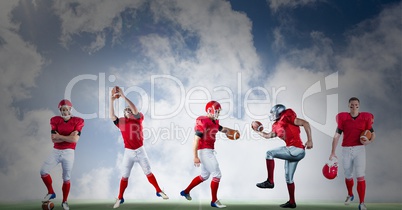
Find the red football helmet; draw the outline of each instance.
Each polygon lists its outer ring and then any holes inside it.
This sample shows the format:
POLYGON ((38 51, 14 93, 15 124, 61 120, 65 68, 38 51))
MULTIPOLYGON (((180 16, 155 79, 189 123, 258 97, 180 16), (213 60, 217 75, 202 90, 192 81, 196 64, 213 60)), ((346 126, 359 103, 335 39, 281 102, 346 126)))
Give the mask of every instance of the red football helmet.
POLYGON ((336 160, 334 160, 329 163, 327 163, 323 166, 322 171, 324 177, 330 180, 331 180, 337 177, 338 169, 338 164, 336 160))
POLYGON ((219 103, 216 101, 211 101, 206 104, 205 110, 208 114, 212 115, 214 119, 218 119, 220 111, 221 111, 221 107, 220 103, 219 103))
POLYGON ((60 101, 58 105, 58 109, 60 110, 61 116, 64 120, 66 120, 70 119, 71 115, 71 110, 72 104, 69 100, 65 99, 64 99, 60 101), (63 107, 68 107, 68 109, 66 110, 62 110, 61 108, 63 107))
POLYGON ((59 109, 64 106, 72 107, 73 106, 71 102, 69 100, 65 99, 64 99, 60 101, 58 105, 58 109, 59 109))

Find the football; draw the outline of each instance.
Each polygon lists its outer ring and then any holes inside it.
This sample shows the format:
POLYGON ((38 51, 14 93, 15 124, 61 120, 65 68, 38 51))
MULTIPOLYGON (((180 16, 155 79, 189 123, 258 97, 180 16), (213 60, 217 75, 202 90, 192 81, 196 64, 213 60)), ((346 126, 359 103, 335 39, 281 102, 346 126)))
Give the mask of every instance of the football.
POLYGON ((361 132, 360 137, 360 141, 363 142, 367 141, 371 139, 372 134, 369 130, 365 130, 361 132))
POLYGON ((120 94, 119 94, 121 90, 118 86, 114 86, 116 87, 113 87, 112 92, 112 97, 117 98, 121 97, 120 96, 120 94))
POLYGON ((45 210, 52 210, 54 207, 54 203, 50 201, 45 201, 47 202, 43 202, 42 205, 42 209, 45 210))
POLYGON ((226 136, 231 140, 236 140, 240 138, 240 134, 239 131, 231 129, 228 129, 227 133, 226 131, 226 136))
POLYGON ((264 128, 263 127, 262 123, 258 121, 253 121, 251 124, 252 129, 255 131, 263 131, 264 128))

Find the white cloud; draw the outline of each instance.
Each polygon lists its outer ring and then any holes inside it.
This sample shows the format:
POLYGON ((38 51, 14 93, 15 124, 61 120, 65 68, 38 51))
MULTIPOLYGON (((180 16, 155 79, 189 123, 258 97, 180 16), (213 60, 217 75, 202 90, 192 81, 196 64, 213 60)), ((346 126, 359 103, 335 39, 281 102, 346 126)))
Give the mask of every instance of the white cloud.
POLYGON ((67 46, 72 39, 72 36, 87 32, 88 33, 96 33, 102 32, 107 28, 118 30, 114 32, 115 36, 119 36, 121 27, 119 24, 122 24, 119 14, 127 8, 138 8, 145 2, 141 0, 135 1, 126 0, 118 1, 100 1, 96 0, 84 1, 71 0, 69 1, 56 1, 54 4, 54 8, 56 12, 60 17, 62 22, 62 35, 60 39, 63 45, 67 46))
MULTIPOLYGON (((1 200, 11 200, 32 199, 37 195, 27 189, 33 189, 36 194, 41 187, 39 171, 42 162, 48 153, 42 148, 51 148, 49 120, 53 113, 48 110, 35 110, 27 111, 21 110, 17 107, 13 107, 13 103, 31 97, 30 88, 35 87, 35 80, 41 72, 43 62, 43 58, 36 50, 34 45, 24 42, 16 32, 19 26, 11 22, 10 13, 17 5, 12 1, 7 1, 2 3, 1 10, 1 15, 5 17, 1 19, 0 36, 2 40, 0 46, 0 73, 2 76, 0 80, 1 98, 0 104, 1 126, 2 140, 0 150, 0 161, 1 165, 0 178, 2 187, 0 193, 1 200)), ((55 181, 60 180, 55 177, 55 181)))
POLYGON ((267 0, 267 2, 269 6, 273 12, 277 12, 279 9, 288 8, 294 9, 295 8, 299 7, 313 4, 319 1, 326 1, 324 0, 300 0, 296 1, 292 0, 267 0))
POLYGON ((115 196, 111 190, 111 184, 115 180, 113 176, 114 168, 107 168, 99 167, 92 170, 85 174, 79 175, 78 182, 74 188, 72 189, 76 189, 72 192, 73 198, 83 199, 81 198, 89 199, 107 199, 112 198, 115 196))

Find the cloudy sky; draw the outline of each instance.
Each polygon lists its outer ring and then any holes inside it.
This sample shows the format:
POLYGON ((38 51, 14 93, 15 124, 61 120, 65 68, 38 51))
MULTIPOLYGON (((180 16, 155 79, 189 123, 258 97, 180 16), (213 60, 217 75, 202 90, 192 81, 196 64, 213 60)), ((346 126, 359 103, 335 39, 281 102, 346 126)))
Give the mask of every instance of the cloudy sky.
MULTIPOLYGON (((367 146, 367 202, 402 202, 400 177, 402 176, 401 155, 402 97, 401 88, 402 28, 402 2, 394 0, 341 1, 321 0, 257 0, 252 2, 213 0, 194 1, 182 0, 153 1, 129 0, 110 1, 96 0, 24 1, 6 0, 0 2, 0 127, 1 139, 0 146, 0 201, 19 200, 39 200, 45 195, 46 190, 39 176, 40 165, 52 150, 49 119, 58 114, 57 105, 62 98, 69 98, 74 105, 74 114, 85 119, 85 126, 78 144, 72 178, 71 199, 113 199, 117 196, 120 177, 119 169, 124 147, 119 132, 108 117, 109 91, 115 85, 120 86, 145 115, 144 128, 145 144, 153 171, 164 191, 174 200, 182 200, 178 194, 201 170, 193 167, 192 146, 194 121, 197 116, 204 114, 204 104, 212 99, 222 103, 221 125, 241 130, 242 138, 232 142, 220 134, 216 143, 217 157, 223 174, 218 197, 223 200, 264 201, 288 199, 282 161, 277 161, 275 190, 261 191, 254 184, 266 178, 264 151, 283 145, 279 139, 264 140, 250 130, 250 122, 255 119, 262 122, 268 132, 271 125, 267 118, 270 107, 279 102, 295 110, 299 117, 308 120, 312 126, 314 146, 300 163, 295 175, 297 200, 343 201, 346 194, 342 172, 337 179, 330 181, 322 177, 321 170, 329 156, 335 127, 335 114, 347 110, 347 100, 354 95, 361 99, 361 111, 372 112, 375 116, 374 128, 377 135, 375 142, 367 146)), ((137 164, 133 169, 125 199, 159 200, 137 164)), ((209 184, 205 183, 192 190, 193 199, 210 199, 209 184)), ((61 170, 59 166, 51 172, 56 192, 61 196, 61 170)), ((119 101, 119 115, 125 105, 123 101, 119 101)), ((339 146, 337 154, 341 156, 339 146)))

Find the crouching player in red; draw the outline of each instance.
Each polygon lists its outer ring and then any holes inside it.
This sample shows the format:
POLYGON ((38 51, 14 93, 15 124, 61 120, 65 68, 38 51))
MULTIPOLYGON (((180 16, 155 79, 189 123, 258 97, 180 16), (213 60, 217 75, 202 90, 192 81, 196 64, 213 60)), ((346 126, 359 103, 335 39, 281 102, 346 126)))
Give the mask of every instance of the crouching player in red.
POLYGON ((296 113, 291 109, 287 109, 283 104, 276 104, 270 111, 270 120, 275 121, 272 127, 272 131, 268 133, 262 131, 254 130, 260 135, 265 138, 271 138, 278 137, 284 141, 285 141, 286 145, 266 152, 266 164, 268 176, 266 181, 257 184, 257 187, 262 188, 274 188, 274 171, 275 163, 274 158, 277 158, 285 160, 285 175, 289 196, 289 201, 281 205, 282 208, 296 208, 295 195, 295 185, 293 179, 294 174, 299 161, 305 157, 305 148, 310 149, 314 146, 313 145, 310 124, 303 119, 297 118, 296 113), (307 136, 307 140, 304 146, 300 136, 300 126, 303 126, 307 136))
POLYGON ((231 129, 224 127, 222 127, 219 123, 218 117, 221 110, 221 105, 215 101, 211 101, 206 104, 205 110, 207 115, 205 116, 201 116, 196 119, 195 132, 194 142, 193 146, 194 160, 194 165, 197 167, 201 166, 201 174, 193 179, 186 189, 180 192, 180 195, 184 197, 188 200, 192 200, 190 195, 190 191, 195 187, 206 180, 212 175, 212 179, 210 185, 212 198, 211 203, 212 207, 220 208, 224 208, 227 206, 222 204, 217 197, 218 188, 221 177, 221 173, 218 162, 215 155, 214 145, 216 140, 216 133, 219 131, 226 133, 231 129))
POLYGON ((342 150, 344 174, 345 176, 345 182, 348 194, 345 201, 345 205, 348 205, 354 199, 353 190, 354 181, 353 180, 353 172, 355 173, 357 181, 357 191, 360 199, 359 210, 366 210, 367 208, 364 203, 366 186, 365 178, 366 160, 366 156, 365 145, 366 145, 374 141, 375 135, 373 127, 374 117, 371 113, 365 112, 359 112, 360 100, 355 97, 349 98, 349 104, 350 112, 341 112, 336 116, 337 128, 333 140, 331 153, 329 159, 337 158, 335 152, 341 135, 343 132, 342 150), (360 137, 361 131, 370 130, 372 134, 371 139, 363 142, 360 141, 360 137))
POLYGON ((118 92, 116 96, 111 94, 110 107, 110 118, 114 123, 120 130, 123 138, 125 147, 122 166, 122 177, 120 183, 120 188, 118 197, 113 207, 114 208, 118 208, 124 201, 123 194, 128 185, 128 180, 134 163, 139 163, 142 169, 148 180, 154 187, 156 191, 156 196, 161 197, 164 199, 170 198, 161 190, 155 177, 151 170, 149 160, 145 149, 143 146, 143 128, 142 123, 144 119, 144 115, 138 111, 137 107, 133 103, 133 102, 126 97, 123 92, 118 92), (119 118, 115 115, 114 110, 114 100, 119 97, 123 98, 128 105, 124 111, 124 117, 119 118))
POLYGON ((58 106, 61 116, 55 116, 50 119, 51 131, 51 138, 54 145, 52 153, 43 164, 40 171, 41 177, 48 191, 47 195, 43 198, 43 203, 57 197, 52 186, 52 179, 49 172, 60 163, 63 171, 62 176, 63 180, 62 191, 63 193, 62 206, 64 210, 70 210, 67 201, 70 189, 70 183, 71 173, 74 161, 74 152, 81 133, 81 131, 84 126, 84 119, 70 115, 71 113, 72 103, 68 100, 64 99, 60 101, 58 106))

